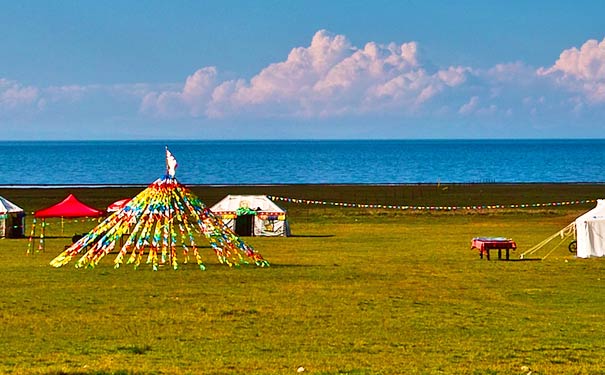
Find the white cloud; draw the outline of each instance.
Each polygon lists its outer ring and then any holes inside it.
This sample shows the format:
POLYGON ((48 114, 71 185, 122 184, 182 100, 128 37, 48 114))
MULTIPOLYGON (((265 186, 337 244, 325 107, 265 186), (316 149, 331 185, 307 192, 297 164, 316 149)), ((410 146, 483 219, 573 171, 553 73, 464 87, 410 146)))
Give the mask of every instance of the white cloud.
POLYGON ((153 91, 148 93, 142 98, 141 111, 145 113, 162 116, 180 116, 186 114, 196 117, 204 115, 209 101, 216 86, 217 70, 215 67, 207 67, 198 70, 187 78, 181 91, 167 91, 159 92, 153 91))
POLYGON ((452 87, 460 85, 465 82, 467 73, 469 72, 469 69, 461 67, 450 67, 446 70, 438 71, 438 76, 441 81, 448 86, 452 87))
POLYGON ((19 108, 35 106, 39 98, 39 91, 37 88, 30 86, 25 86, 15 81, 0 78, 0 111, 4 112, 18 110, 19 108))
POLYGON ((542 68, 538 69, 537 73, 542 76, 553 77, 559 85, 575 92, 579 92, 585 95, 589 102, 596 103, 605 103, 605 38, 600 42, 592 39, 585 42, 579 50, 575 47, 563 51, 554 65, 548 68, 542 68))
POLYGON ((41 87, 27 86, 13 80, 0 78, 0 117, 17 121, 23 120, 27 122, 42 118, 44 122, 61 121, 67 121, 93 118, 114 118, 122 116, 136 117, 142 100, 149 92, 173 90, 175 85, 123 84, 101 85, 72 85, 41 87))
MULTIPOLYGON (((383 44, 371 41, 360 47, 355 46, 344 36, 320 30, 312 38, 309 45, 293 48, 283 60, 268 65, 251 77, 221 80, 218 67, 202 67, 181 82, 158 85, 145 84, 73 85, 38 87, 0 78, 0 117, 53 119, 86 119, 91 117, 109 119, 136 119, 143 123, 151 118, 180 121, 223 118, 235 120, 269 120, 273 119, 314 120, 342 118, 348 119, 386 116, 392 119, 421 118, 427 121, 440 120, 444 123, 485 123, 503 121, 518 124, 575 120, 581 117, 593 119, 605 113, 605 41, 589 40, 580 47, 564 50, 552 66, 537 69, 522 62, 502 63, 486 69, 463 66, 434 67, 421 58, 418 43, 414 41, 383 44)), ((412 121, 400 121, 410 126, 412 121)))
POLYGON ((479 98, 477 96, 473 96, 469 101, 462 106, 460 108, 458 112, 463 115, 466 115, 471 113, 475 111, 477 107, 479 102, 479 98))
POLYGON ((331 34, 323 30, 316 33, 309 47, 299 47, 292 50, 285 61, 272 64, 265 68, 248 82, 241 80, 234 82, 227 82, 219 88, 220 94, 215 95, 210 106, 214 115, 223 115, 227 113, 249 112, 262 113, 269 116, 286 114, 297 115, 311 114, 319 99, 317 95, 321 93, 321 88, 314 87, 324 80, 336 66, 351 55, 355 50, 344 36, 331 34))
POLYGON ((579 50, 575 47, 563 51, 554 65, 550 68, 540 70, 544 74, 550 74, 558 71, 563 73, 564 75, 582 80, 605 80, 605 39, 599 43, 597 40, 589 40, 585 42, 579 50))
POLYGON ((421 62, 416 41, 382 44, 370 41, 361 48, 355 46, 344 36, 320 30, 313 36, 310 45, 292 49, 285 60, 270 64, 248 80, 242 78, 220 82, 216 68, 202 68, 189 77, 180 89, 153 92, 146 95, 141 106, 141 112, 162 117, 182 116, 220 118, 238 117, 261 118, 327 118, 370 115, 423 116, 455 119, 515 117, 559 116, 566 113, 577 113, 585 108, 578 99, 570 100, 569 89, 582 93, 594 102, 605 96, 603 42, 588 41, 580 50, 572 49, 565 51, 552 68, 537 70, 519 61, 498 64, 488 69, 479 69, 461 66, 449 66, 433 70, 421 62), (526 98, 540 98, 529 105, 526 98))
POLYGON ((187 115, 197 117, 219 117, 249 115, 260 117, 323 117, 366 114, 387 111, 395 113, 410 113, 418 111, 423 104, 444 91, 463 84, 470 69, 462 67, 451 67, 432 73, 420 65, 417 44, 413 42, 384 45, 369 41, 363 48, 354 47, 344 35, 335 35, 321 29, 313 37, 309 46, 293 48, 285 61, 270 64, 249 80, 239 79, 218 83, 216 68, 203 68, 188 78, 181 90, 149 93, 144 99, 141 106, 141 112, 167 117, 187 115))

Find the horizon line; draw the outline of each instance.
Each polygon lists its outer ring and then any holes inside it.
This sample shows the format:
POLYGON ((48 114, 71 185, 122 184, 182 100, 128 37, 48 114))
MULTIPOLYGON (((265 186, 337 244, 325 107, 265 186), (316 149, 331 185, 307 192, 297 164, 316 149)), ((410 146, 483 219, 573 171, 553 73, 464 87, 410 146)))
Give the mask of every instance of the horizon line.
POLYGON ((182 138, 167 139, 153 138, 127 139, 28 139, 0 140, 0 143, 8 143, 15 142, 24 143, 47 142, 311 142, 334 141, 554 141, 558 140, 565 141, 571 140, 576 141, 584 140, 589 141, 600 141, 605 140, 605 137, 598 138, 594 137, 548 137, 542 138, 530 137, 508 138, 479 137, 477 138, 280 138, 241 138, 237 139, 217 138, 211 138, 207 139, 197 138, 186 139, 182 138))

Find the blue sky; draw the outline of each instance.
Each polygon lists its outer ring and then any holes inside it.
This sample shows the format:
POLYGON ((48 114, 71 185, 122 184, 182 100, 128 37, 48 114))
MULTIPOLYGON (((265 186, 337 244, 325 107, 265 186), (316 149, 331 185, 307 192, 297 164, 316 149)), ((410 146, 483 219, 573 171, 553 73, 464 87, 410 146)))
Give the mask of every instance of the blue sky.
POLYGON ((605 97, 605 3, 594 1, 370 1, 107 1, 7 1, 1 3, 0 22, 0 128, 4 139, 347 139, 490 138, 602 138, 604 133, 605 97))

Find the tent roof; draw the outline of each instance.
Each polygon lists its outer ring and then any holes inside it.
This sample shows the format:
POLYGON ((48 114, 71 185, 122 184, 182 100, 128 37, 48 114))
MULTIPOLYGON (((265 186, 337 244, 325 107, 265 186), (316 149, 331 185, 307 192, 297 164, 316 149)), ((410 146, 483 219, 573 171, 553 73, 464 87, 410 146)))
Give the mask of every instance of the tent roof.
POLYGON ((13 203, 2 197, 0 197, 0 214, 13 213, 20 213, 25 211, 18 206, 13 203))
POLYGON ((88 206, 81 202, 72 194, 71 194, 61 202, 47 208, 36 211, 34 215, 36 218, 65 217, 71 218, 76 217, 97 217, 103 215, 104 212, 88 206))
POLYGON ((578 217, 575 221, 577 225, 578 224, 589 221, 600 220, 605 220, 605 199, 598 199, 596 207, 578 217))
POLYGON ((255 210, 260 207, 260 212, 285 213, 286 212, 265 195, 228 195, 209 209, 214 212, 233 212, 242 207, 246 207, 255 210))

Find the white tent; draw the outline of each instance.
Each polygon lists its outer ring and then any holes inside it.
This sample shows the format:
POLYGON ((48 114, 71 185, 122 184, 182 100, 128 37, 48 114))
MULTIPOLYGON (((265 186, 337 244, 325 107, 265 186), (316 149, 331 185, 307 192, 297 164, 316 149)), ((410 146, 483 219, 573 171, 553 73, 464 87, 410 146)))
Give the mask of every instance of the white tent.
POLYGON ((266 196, 262 195, 228 195, 209 209, 222 219, 225 224, 237 234, 241 236, 290 236, 290 230, 287 218, 286 212, 266 196))
POLYGON ((24 210, 19 207, 18 206, 2 197, 0 197, 0 237, 16 238, 24 236, 24 220, 25 214, 24 210))
POLYGON ((577 218, 575 222, 577 239, 577 256, 581 258, 598 257, 605 256, 605 199, 598 199, 596 207, 577 218))

